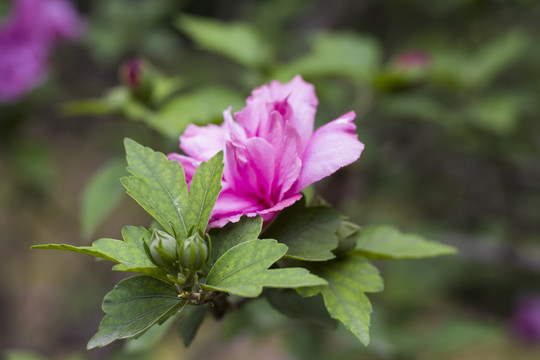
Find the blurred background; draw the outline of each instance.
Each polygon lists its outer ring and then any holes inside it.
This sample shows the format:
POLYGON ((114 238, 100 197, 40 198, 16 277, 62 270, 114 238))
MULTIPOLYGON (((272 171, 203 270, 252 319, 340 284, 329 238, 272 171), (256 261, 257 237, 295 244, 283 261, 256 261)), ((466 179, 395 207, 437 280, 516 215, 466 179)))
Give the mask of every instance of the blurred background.
POLYGON ((540 359, 540 131, 538 94, 540 90, 540 48, 535 46, 540 29, 540 1, 456 0, 451 1, 405 0, 266 1, 110 0, 55 2, 74 6, 63 23, 51 15, 54 30, 49 38, 30 36, 43 14, 14 4, 33 2, 0 0, 0 133, 0 265, 0 348, 9 360, 70 359, 461 359, 540 359), (117 179, 125 174, 122 139, 127 136, 164 153, 178 150, 178 137, 188 123, 220 122, 222 110, 231 105, 236 112, 254 87, 275 79, 288 81, 297 73, 314 84, 319 100, 317 127, 354 109, 359 138, 366 146, 360 160, 317 185, 317 190, 335 207, 361 225, 386 224, 458 247, 460 255, 430 260, 376 263, 385 280, 385 292, 369 295, 374 307, 370 346, 366 348, 345 329, 329 330, 295 322, 277 313, 265 300, 257 301, 220 321, 207 319, 193 344, 186 350, 173 327, 162 340, 114 344, 102 349, 84 351, 102 316, 100 300, 125 274, 110 272, 111 264, 77 254, 29 250, 31 245, 49 243, 87 245, 99 237, 119 238, 122 225, 149 225, 150 217, 125 195, 117 179), (30 12, 30 20, 16 28, 17 12, 30 12))

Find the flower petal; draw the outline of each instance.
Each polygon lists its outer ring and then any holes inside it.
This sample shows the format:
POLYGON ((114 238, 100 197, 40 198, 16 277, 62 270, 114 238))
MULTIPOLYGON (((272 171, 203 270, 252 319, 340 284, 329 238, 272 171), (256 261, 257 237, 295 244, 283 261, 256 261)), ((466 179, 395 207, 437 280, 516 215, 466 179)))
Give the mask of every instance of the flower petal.
POLYGON ((297 75, 290 82, 283 84, 278 81, 273 81, 268 85, 263 85, 253 90, 252 94, 246 101, 247 106, 239 112, 234 115, 241 126, 245 128, 249 136, 257 136, 264 137, 268 140, 265 130, 270 119, 270 114, 274 111, 278 111, 282 116, 284 121, 292 125, 297 131, 300 136, 302 144, 302 149, 306 147, 307 143, 313 132, 314 121, 318 100, 315 94, 313 85, 304 81, 301 76, 297 75))
POLYGON ((214 208, 212 212, 212 218, 221 218, 221 217, 244 212, 254 212, 263 208, 256 198, 250 197, 242 193, 237 192, 231 189, 224 189, 220 194, 217 200, 214 208))
POLYGON ((299 192, 309 185, 323 178, 332 174, 340 168, 353 162, 359 158, 364 147, 355 133, 356 127, 353 121, 356 114, 352 111, 343 115, 337 119, 319 128, 312 136, 304 152, 302 162, 302 169, 297 183, 293 188, 295 192, 299 192))
POLYGON ((212 124, 203 127, 192 124, 188 125, 180 139, 180 147, 186 154, 200 161, 205 161, 210 159, 211 157, 224 148, 225 138, 225 131, 223 127, 212 124))
POLYGON ((281 151, 276 165, 276 173, 273 186, 273 193, 278 194, 278 200, 281 200, 288 191, 298 179, 301 171, 302 163, 300 156, 301 154, 301 139, 295 128, 287 124, 283 138, 283 142, 280 148, 281 151))
MULTIPOLYGON (((214 221, 211 218, 208 228, 222 227, 230 222, 238 222, 243 215, 250 217, 254 217, 258 215, 262 216, 264 222, 270 221, 276 216, 278 212, 285 208, 290 206, 300 199, 302 196, 301 194, 297 194, 282 201, 270 208, 256 211, 245 211, 239 206, 240 212, 236 214, 231 214, 227 216, 216 216, 214 221)), ((241 205, 241 201, 236 204, 241 205)))
POLYGON ((250 184, 253 190, 260 196, 261 200, 265 200, 269 204, 270 204, 277 200, 272 198, 272 186, 275 175, 275 160, 276 156, 274 147, 268 143, 265 139, 253 137, 247 140, 246 143, 246 147, 248 151, 248 159, 250 168, 254 170, 256 175, 255 182, 250 184))
POLYGON ((277 81, 272 81, 270 85, 270 93, 273 98, 278 99, 282 101, 286 100, 292 112, 291 117, 287 119, 289 124, 295 128, 300 136, 302 143, 302 148, 304 149, 313 133, 315 115, 318 104, 318 99, 315 93, 314 87, 312 84, 305 82, 301 76, 297 75, 289 83, 282 84, 277 81))

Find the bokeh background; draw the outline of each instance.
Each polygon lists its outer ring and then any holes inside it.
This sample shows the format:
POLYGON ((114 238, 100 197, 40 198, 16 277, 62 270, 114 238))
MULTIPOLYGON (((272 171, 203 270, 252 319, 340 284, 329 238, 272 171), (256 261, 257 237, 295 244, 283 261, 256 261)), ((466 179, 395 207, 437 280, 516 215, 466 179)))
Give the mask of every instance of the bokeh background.
MULTIPOLYGON (((416 0, 276 0, 270 1, 84 0, 73 2, 84 22, 84 32, 74 40, 60 42, 51 50, 46 77, 30 91, 0 105, 0 347, 7 359, 224 359, 540 359, 540 131, 538 94, 540 90, 540 48, 536 46, 540 28, 540 1, 464 0, 442 1, 416 0), (315 328, 283 317, 262 299, 218 322, 208 318, 191 347, 185 350, 174 328, 160 340, 127 344, 118 342, 104 349, 84 351, 101 318, 100 301, 124 274, 110 272, 110 264, 81 255, 28 249, 36 243, 67 243, 86 246, 99 237, 119 238, 122 225, 148 225, 151 220, 122 190, 117 180, 125 173, 122 140, 126 136, 166 153, 177 150, 180 131, 189 123, 219 122, 221 111, 231 104, 236 111, 254 87, 274 79, 288 81, 297 73, 314 84, 320 103, 316 121, 320 125, 354 109, 359 137, 366 147, 359 161, 316 186, 327 201, 359 224, 386 224, 458 247, 460 255, 430 260, 376 263, 385 280, 385 292, 369 295, 374 307, 371 345, 366 348, 342 327, 334 330, 315 328)), ((12 1, 0 0, 1 18, 10 17, 12 1)))

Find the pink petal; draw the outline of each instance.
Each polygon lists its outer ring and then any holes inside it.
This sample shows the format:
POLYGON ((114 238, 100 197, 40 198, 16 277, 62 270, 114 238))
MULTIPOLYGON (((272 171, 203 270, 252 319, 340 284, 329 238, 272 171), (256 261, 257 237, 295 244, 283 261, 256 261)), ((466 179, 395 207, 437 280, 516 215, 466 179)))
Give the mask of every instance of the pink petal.
POLYGON ((254 217, 258 215, 262 216, 264 222, 270 221, 276 216, 278 212, 285 208, 290 206, 300 199, 302 196, 301 194, 297 194, 286 199, 282 201, 270 208, 257 211, 245 212, 241 212, 236 214, 232 214, 228 216, 216 218, 216 220, 211 220, 208 227, 210 228, 221 227, 225 226, 228 222, 238 222, 243 215, 250 217, 254 217))
POLYGON ((195 159, 202 161, 207 161, 218 152, 224 148, 225 136, 225 131, 223 127, 212 124, 202 127, 195 125, 189 124, 180 138, 180 148, 187 154, 195 159))
POLYGON ((274 186, 273 192, 278 193, 278 200, 281 200, 285 194, 298 179, 299 177, 302 165, 301 157, 301 140, 295 128, 287 124, 282 146, 280 148, 281 151, 276 166, 276 173, 273 186, 274 186))
POLYGON ((200 165, 201 161, 196 160, 190 157, 174 153, 166 155, 169 160, 175 160, 180 162, 183 168, 185 175, 187 184, 188 183, 189 185, 197 168, 200 165))
POLYGON ((300 136, 302 143, 302 148, 305 148, 313 132, 315 115, 318 104, 318 100, 313 85, 304 81, 300 75, 296 75, 289 83, 282 84, 277 81, 272 81, 270 85, 270 93, 273 98, 282 100, 286 99, 292 111, 292 116, 287 120, 297 131, 300 136))
POLYGON ((220 194, 217 200, 214 208, 212 212, 212 218, 217 218, 245 212, 254 212, 263 208, 263 206, 259 203, 257 198, 249 197, 242 193, 239 193, 231 189, 224 189, 220 194))
POLYGON ((260 198, 266 200, 267 203, 271 203, 276 199, 272 199, 272 186, 275 174, 275 150, 273 146, 268 143, 265 139, 253 137, 247 140, 246 143, 246 147, 248 151, 249 163, 250 167, 254 170, 256 175, 255 182, 250 184, 253 189, 253 193, 259 194, 260 198))
POLYGON ((247 136, 250 137, 258 136, 260 126, 268 121, 269 114, 266 110, 265 100, 261 98, 254 98, 250 101, 249 101, 252 97, 248 98, 247 106, 243 108, 240 112, 235 113, 235 118, 240 126, 245 130, 247 136))
POLYGON ((353 162, 359 158, 364 146, 359 140, 355 133, 356 127, 353 121, 356 114, 352 111, 343 115, 337 119, 319 128, 312 136, 303 155, 302 164, 302 168, 298 182, 294 187, 294 192, 298 192, 313 183, 323 178, 332 174, 340 168, 353 162))
POLYGON ((260 136, 269 139, 264 135, 266 126, 270 119, 268 118, 270 113, 275 110, 279 112, 283 116, 283 120, 296 128, 300 136, 302 145, 302 150, 306 146, 313 132, 313 126, 318 100, 315 94, 313 85, 304 81, 301 76, 297 75, 290 82, 283 84, 278 81, 273 81, 268 85, 263 85, 253 90, 252 95, 246 100, 247 106, 239 112, 235 114, 236 119, 246 130, 250 136, 260 136))
POLYGON ((230 107, 223 111, 224 121, 223 128, 224 126, 226 136, 225 137, 225 141, 230 140, 237 142, 244 142, 247 138, 246 130, 242 127, 239 123, 235 122, 231 114, 232 107, 230 107))
POLYGON ((269 113, 268 118, 265 122, 261 122, 261 123, 257 132, 257 136, 264 139, 269 143, 273 145, 277 148, 281 147, 284 136, 284 121, 282 115, 277 111, 274 110, 269 113))

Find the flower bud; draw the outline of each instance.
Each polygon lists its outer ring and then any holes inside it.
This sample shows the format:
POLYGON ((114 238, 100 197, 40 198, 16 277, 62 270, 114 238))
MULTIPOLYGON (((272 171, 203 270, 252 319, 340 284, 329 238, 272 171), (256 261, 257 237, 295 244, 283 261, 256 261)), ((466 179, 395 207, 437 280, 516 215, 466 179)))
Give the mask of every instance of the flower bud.
POLYGON ((135 58, 125 62, 120 69, 120 79, 131 91, 134 96, 140 100, 147 102, 152 98, 153 79, 153 69, 146 61, 140 58, 135 58))
POLYGON ((395 59, 393 63, 394 67, 401 70, 405 70, 425 68, 430 65, 432 61, 430 56, 426 53, 419 51, 408 51, 401 54, 395 59))
POLYGON ((154 264, 171 269, 176 269, 177 265, 178 243, 174 237, 163 231, 155 229, 154 228, 147 253, 154 264))
POLYGON ((178 252, 178 260, 182 268, 190 270, 195 271, 201 270, 205 264, 208 258, 209 254, 209 248, 207 243, 200 234, 197 233, 187 238, 181 243, 178 252))
POLYGON ((337 238, 339 243, 338 248, 333 251, 336 253, 340 253, 345 252, 354 248, 359 235, 361 230, 360 226, 348 221, 342 221, 336 233, 337 238))

